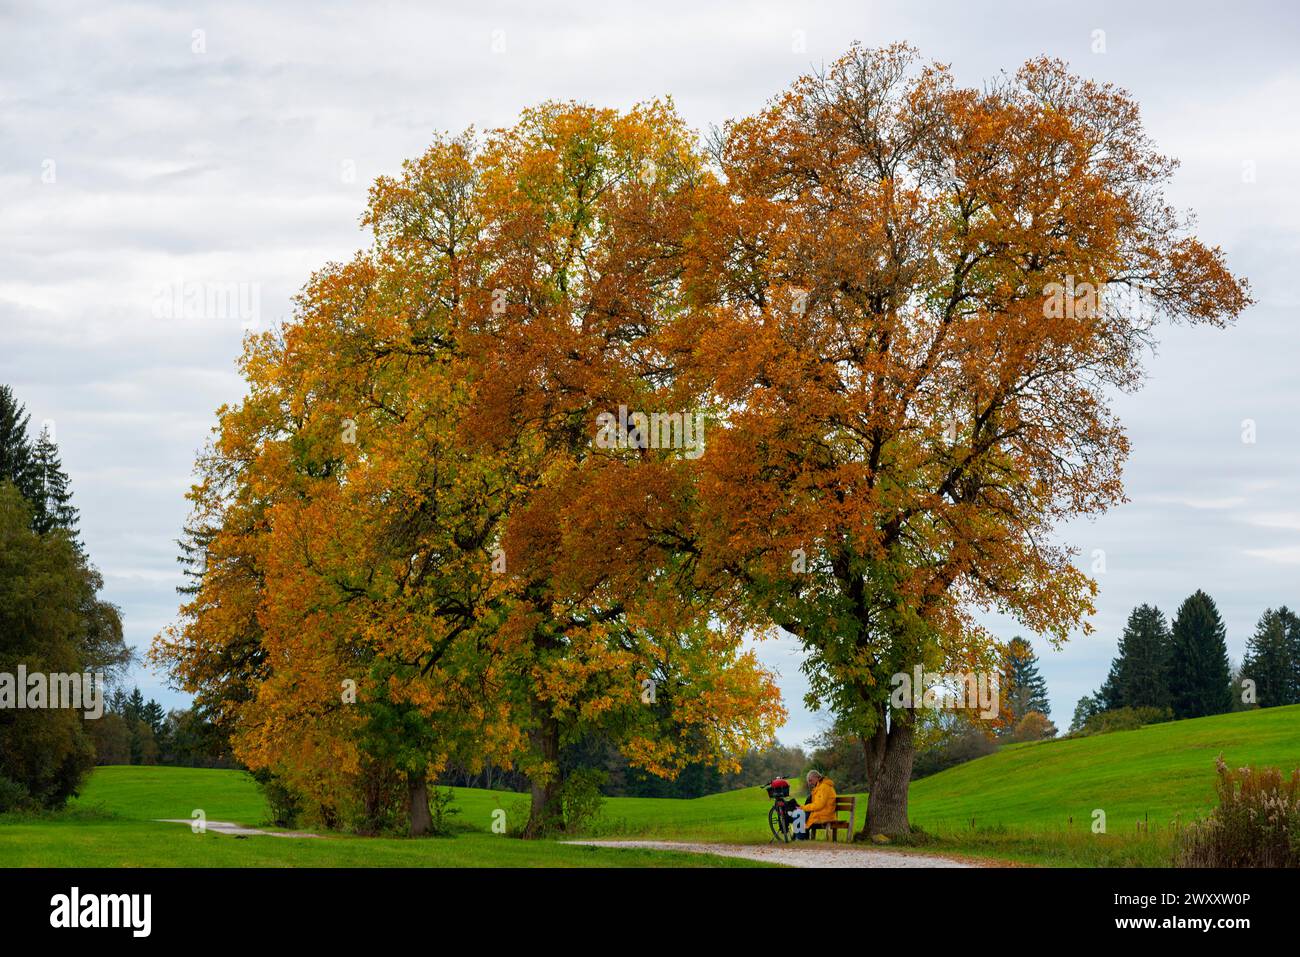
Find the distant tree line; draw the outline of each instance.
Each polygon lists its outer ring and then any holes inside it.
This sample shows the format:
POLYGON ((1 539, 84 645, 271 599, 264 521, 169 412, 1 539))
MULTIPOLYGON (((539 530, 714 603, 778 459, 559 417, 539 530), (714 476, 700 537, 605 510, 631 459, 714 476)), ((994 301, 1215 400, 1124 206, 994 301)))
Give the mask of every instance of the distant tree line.
MULTIPOLYGON (((709 764, 690 763, 673 779, 666 779, 646 772, 630 764, 612 742, 598 735, 589 735, 561 749, 560 760, 566 772, 597 771, 599 791, 604 797, 638 797, 693 798, 746 786, 763 784, 776 776, 801 774, 813 765, 804 749, 776 744, 764 749, 751 749, 739 758, 740 768, 724 772, 709 764)), ((526 792, 529 786, 527 776, 519 771, 490 766, 474 772, 453 765, 440 775, 436 783, 444 787, 471 787, 526 792)))
POLYGON ((1114 724, 1113 713, 1121 712, 1168 719, 1194 718, 1253 707, 1271 707, 1300 703, 1300 618, 1285 606, 1264 611, 1249 642, 1239 670, 1234 676, 1227 651, 1226 630, 1213 598, 1200 589, 1183 601, 1170 625, 1158 607, 1142 604, 1131 612, 1105 682, 1098 691, 1079 700, 1071 727, 1072 732, 1114 724))
POLYGON ((231 755, 227 737, 195 708, 167 711, 155 700, 146 701, 137 687, 129 695, 120 687, 110 694, 104 716, 88 725, 95 748, 97 765, 166 765, 214 768, 232 768, 237 766, 231 755))

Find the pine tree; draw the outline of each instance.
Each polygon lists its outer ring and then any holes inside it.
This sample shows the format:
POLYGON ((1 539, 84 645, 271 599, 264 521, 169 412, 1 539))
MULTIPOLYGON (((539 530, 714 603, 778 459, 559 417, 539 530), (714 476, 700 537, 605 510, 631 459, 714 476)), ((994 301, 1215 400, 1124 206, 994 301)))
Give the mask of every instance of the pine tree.
POLYGON ((1007 718, 1000 733, 1009 734, 1030 711, 1037 711, 1046 716, 1051 713, 1046 683, 1038 669, 1038 661, 1030 643, 1018 636, 1008 643, 1005 651, 1003 680, 1004 712, 1007 718))
POLYGON ((1154 606, 1143 604, 1132 610, 1119 642, 1118 653, 1112 665, 1103 693, 1107 710, 1124 707, 1145 707, 1164 708, 1170 706, 1169 674, 1171 647, 1171 635, 1164 615, 1154 606))
POLYGON ((1092 697, 1093 705, 1096 712, 1112 710, 1120 707, 1121 696, 1119 690, 1119 665, 1120 659, 1118 658, 1112 660, 1107 677, 1100 688, 1092 697))
POLYGON ((142 718, 150 727, 156 737, 160 737, 164 730, 166 714, 163 708, 156 700, 150 699, 142 711, 142 718))
POLYGON ((1290 677, 1287 690, 1286 704, 1300 704, 1300 618, 1285 605, 1278 610, 1278 615, 1282 619, 1286 635, 1287 656, 1290 664, 1290 677))
POLYGON ((125 715, 129 722, 139 721, 143 719, 145 707, 145 702, 143 696, 138 687, 135 687, 127 700, 125 715))
POLYGON ((1267 609, 1261 617, 1254 634, 1248 641, 1245 656, 1242 663, 1242 677, 1254 681, 1256 701, 1261 707, 1271 707, 1292 703, 1293 679, 1293 662, 1289 645, 1288 623, 1282 612, 1290 613, 1284 608, 1279 610, 1267 609))
POLYGON ((63 470, 57 447, 47 429, 42 429, 33 453, 27 495, 33 506, 33 530, 41 534, 46 534, 55 529, 67 530, 75 542, 79 512, 71 504, 71 494, 68 477, 63 470))
POLYGON ((181 566, 184 581, 175 589, 179 594, 191 596, 198 592, 206 572, 207 552, 214 534, 212 529, 207 527, 187 524, 184 528, 184 537, 176 541, 180 551, 177 561, 181 566))
POLYGON ((1172 626, 1172 649, 1169 687, 1174 716, 1179 719, 1224 713, 1231 710, 1231 671, 1226 648, 1225 628, 1214 602, 1205 592, 1198 590, 1181 604, 1172 626))
POLYGON ((28 432, 29 415, 23 405, 17 401, 8 385, 0 385, 0 481, 8 481, 14 484, 24 496, 28 497, 33 455, 28 432))

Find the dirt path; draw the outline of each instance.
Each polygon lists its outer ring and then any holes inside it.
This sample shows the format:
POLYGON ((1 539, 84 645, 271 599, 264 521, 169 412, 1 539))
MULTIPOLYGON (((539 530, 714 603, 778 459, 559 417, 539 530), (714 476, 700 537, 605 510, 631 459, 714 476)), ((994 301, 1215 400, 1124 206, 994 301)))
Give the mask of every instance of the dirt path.
MULTIPOLYGON (((320 838, 317 834, 307 832, 285 831, 269 831, 256 828, 247 827, 230 822, 214 821, 209 820, 205 824, 205 829, 216 833, 234 836, 268 836, 290 838, 320 838)), ((191 825, 195 824, 193 819, 156 819, 162 823, 173 823, 191 825)))
POLYGON ((636 840, 592 840, 564 842, 610 848, 637 848, 713 854, 804 868, 964 868, 978 865, 942 857, 846 846, 809 845, 740 845, 636 840))

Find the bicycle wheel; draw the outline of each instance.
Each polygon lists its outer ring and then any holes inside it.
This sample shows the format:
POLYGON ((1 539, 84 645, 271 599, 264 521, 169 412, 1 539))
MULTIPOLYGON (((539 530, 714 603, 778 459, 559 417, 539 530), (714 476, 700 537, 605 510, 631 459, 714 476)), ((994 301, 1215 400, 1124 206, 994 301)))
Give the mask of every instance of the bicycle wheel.
POLYGON ((790 841, 788 821, 781 808, 774 804, 769 811, 769 824, 774 841, 785 842, 790 841))

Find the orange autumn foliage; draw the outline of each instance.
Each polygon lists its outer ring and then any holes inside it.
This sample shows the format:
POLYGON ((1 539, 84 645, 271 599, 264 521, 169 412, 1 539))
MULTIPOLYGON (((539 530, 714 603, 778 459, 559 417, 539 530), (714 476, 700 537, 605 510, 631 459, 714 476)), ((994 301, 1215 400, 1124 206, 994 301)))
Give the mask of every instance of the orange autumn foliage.
POLYGON ((668 249, 693 223, 689 198, 701 167, 687 134, 666 105, 654 104, 625 114, 557 104, 530 111, 515 129, 439 142, 397 178, 376 182, 367 218, 376 242, 351 262, 325 268, 304 288, 294 322, 250 341, 242 365, 250 393, 240 406, 224 410, 192 496, 208 559, 198 591, 152 651, 183 685, 230 720, 236 754, 253 768, 273 768, 338 818, 376 770, 397 769, 416 787, 452 763, 474 770, 485 762, 522 768, 535 780, 534 831, 556 824, 560 746, 587 733, 607 734, 637 766, 667 776, 698 760, 731 765, 744 750, 770 739, 783 713, 773 680, 741 646, 741 633, 712 623, 704 601, 685 601, 691 576, 657 573, 669 552, 616 547, 622 522, 601 522, 601 495, 634 481, 626 464, 593 458, 582 424, 598 408, 638 391, 652 402, 660 366, 636 334, 652 321, 671 324, 678 266, 668 249), (582 530, 572 542, 558 539, 568 525, 582 530), (355 681, 356 706, 339 690, 355 681))
POLYGON ((1190 233, 1162 194, 1175 163, 1153 149, 1129 96, 1041 59, 977 91, 901 46, 851 50, 822 75, 804 77, 757 114, 726 125, 704 151, 667 103, 621 111, 545 103, 509 129, 443 140, 374 187, 366 216, 372 247, 313 276, 289 325, 249 341, 242 367, 250 394, 224 411, 193 492, 195 534, 209 561, 178 625, 157 638, 153 657, 233 724, 237 754, 254 767, 274 767, 336 813, 377 770, 403 774, 415 790, 446 766, 517 765, 533 782, 530 834, 562 826, 561 748, 591 733, 612 738, 633 764, 667 776, 698 760, 724 764, 771 737, 784 714, 773 679, 742 646, 745 634, 785 629, 801 639, 813 702, 865 737, 872 788, 868 833, 905 834, 911 758, 927 731, 923 715, 890 702, 891 675, 924 670, 997 672, 998 650, 976 614, 999 610, 1058 643, 1086 625, 1096 587, 1053 535, 1060 522, 1121 503, 1128 441, 1109 404, 1114 392, 1135 389, 1160 321, 1226 325, 1250 303, 1247 284, 1190 233), (629 441, 622 412, 704 418, 703 443, 629 441), (358 706, 339 700, 340 681, 356 681, 358 706))
POLYGON ((995 642, 973 617, 978 610, 1005 612, 1056 643, 1087 623, 1096 586, 1051 535, 1059 521, 1100 512, 1124 499, 1120 473, 1129 443, 1109 407, 1109 395, 1139 386, 1144 353, 1160 320, 1223 326, 1249 304, 1247 285, 1226 269, 1221 253, 1189 236, 1161 193, 1175 163, 1153 151, 1133 102, 1121 91, 1072 76, 1058 61, 1038 60, 981 90, 960 88, 944 66, 921 64, 912 48, 853 49, 821 75, 804 77, 757 115, 727 125, 714 146, 727 191, 709 212, 708 264, 699 281, 713 304, 712 320, 694 351, 695 383, 717 417, 700 468, 697 543, 702 571, 730 584, 755 620, 780 626, 802 639, 814 698, 867 738, 872 789, 868 833, 904 834, 917 713, 890 705, 890 675, 912 671, 995 671, 995 642))

